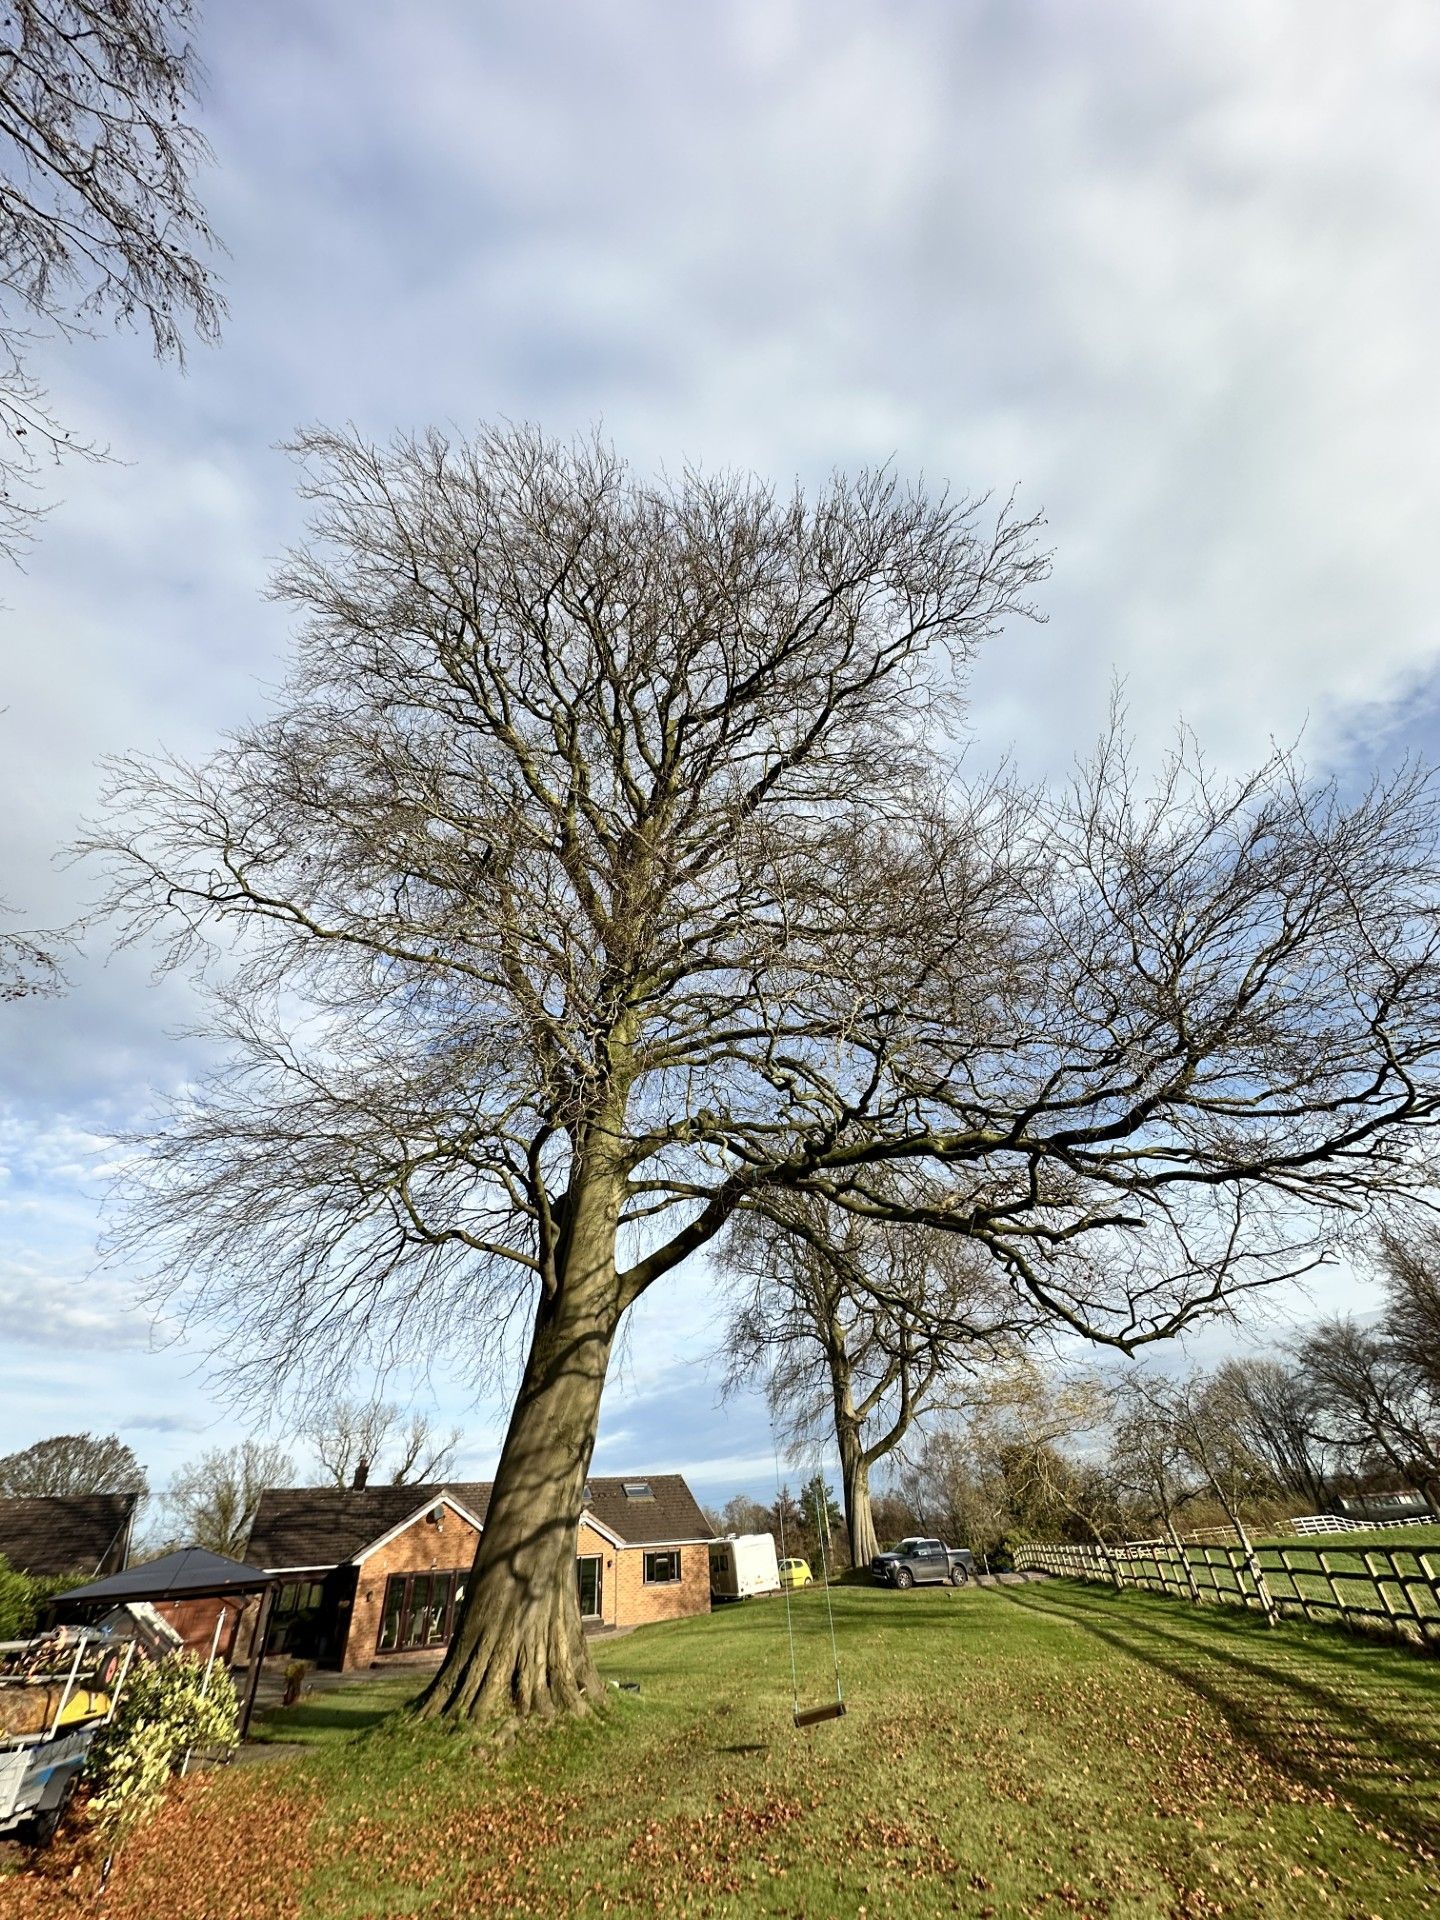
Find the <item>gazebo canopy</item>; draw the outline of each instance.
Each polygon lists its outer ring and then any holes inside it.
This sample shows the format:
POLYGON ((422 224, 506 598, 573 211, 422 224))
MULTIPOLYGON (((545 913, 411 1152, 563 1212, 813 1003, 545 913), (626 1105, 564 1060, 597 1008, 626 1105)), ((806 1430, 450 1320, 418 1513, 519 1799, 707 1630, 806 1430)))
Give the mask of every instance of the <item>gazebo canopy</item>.
POLYGON ((64 1603, 100 1601, 118 1604, 128 1601, 152 1601, 261 1591, 275 1584, 275 1575, 197 1547, 176 1550, 159 1558, 86 1585, 67 1590, 56 1597, 64 1603))

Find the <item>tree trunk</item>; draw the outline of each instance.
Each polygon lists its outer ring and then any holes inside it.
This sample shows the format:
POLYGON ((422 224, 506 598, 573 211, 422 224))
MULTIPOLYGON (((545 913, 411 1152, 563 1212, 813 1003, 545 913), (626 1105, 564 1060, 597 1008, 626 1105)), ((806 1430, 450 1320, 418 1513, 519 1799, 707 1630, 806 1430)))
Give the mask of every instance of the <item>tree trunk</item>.
POLYGON ((1125 1583, 1118 1558, 1101 1532, 1085 1515, 1081 1514, 1080 1517, 1089 1530, 1108 1572, 1111 1582, 1117 1591, 1124 1591, 1125 1583))
POLYGON ((578 1195, 555 1293, 540 1300, 523 1379, 505 1440, 461 1615, 442 1666, 417 1706, 422 1717, 504 1721, 586 1711, 597 1699, 599 1684, 581 1622, 576 1575, 576 1535, 610 1353, 620 1314, 615 1263, 615 1182, 597 1179, 578 1195))
POLYGON ((1251 1577, 1267 1626, 1274 1627, 1278 1622, 1278 1610, 1247 1529, 1240 1515, 1238 1502, 1232 1503, 1223 1490, 1218 1480, 1212 1476, 1212 1484, 1240 1543, 1245 1566, 1251 1577))
POLYGON ((1186 1549, 1178 1534, 1171 1512, 1167 1510, 1164 1514, 1164 1524, 1173 1549, 1184 1572, 1192 1601, 1197 1605, 1201 1603, 1201 1595, 1198 1583, 1186 1549))
POLYGON ((869 1467, 858 1430, 841 1424, 837 1433, 841 1461, 843 1497, 852 1568, 867 1568, 880 1550, 875 1531, 869 1481, 869 1467))

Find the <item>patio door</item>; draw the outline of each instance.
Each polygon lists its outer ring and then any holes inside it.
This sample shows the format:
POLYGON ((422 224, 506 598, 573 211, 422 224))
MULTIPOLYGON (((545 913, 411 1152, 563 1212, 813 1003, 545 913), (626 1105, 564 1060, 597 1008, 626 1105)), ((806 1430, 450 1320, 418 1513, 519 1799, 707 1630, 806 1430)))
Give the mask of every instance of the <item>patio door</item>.
POLYGON ((577 1576, 580 1610, 583 1619, 600 1619, 603 1613, 603 1563, 601 1555, 577 1557, 577 1576))

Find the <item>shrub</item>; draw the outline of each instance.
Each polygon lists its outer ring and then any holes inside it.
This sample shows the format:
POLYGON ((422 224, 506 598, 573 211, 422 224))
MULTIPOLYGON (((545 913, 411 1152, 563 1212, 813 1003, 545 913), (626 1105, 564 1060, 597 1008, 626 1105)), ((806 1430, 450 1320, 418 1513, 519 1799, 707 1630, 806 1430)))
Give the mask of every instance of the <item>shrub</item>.
POLYGON ((84 1575, 37 1577, 15 1569, 0 1555, 0 1640, 25 1638, 35 1630, 40 1613, 48 1599, 83 1581, 84 1575))
POLYGON ((28 1582, 25 1576, 14 1571, 4 1559, 0 1556, 0 1640, 21 1638, 23 1630, 21 1623, 28 1601, 28 1582))
POLYGON ((159 1661, 133 1664, 115 1718, 101 1731, 91 1749, 87 1770, 93 1790, 89 1811, 109 1839, 118 1841, 156 1810, 171 1777, 192 1750, 232 1749, 238 1742, 238 1711, 235 1693, 225 1670, 217 1665, 207 1681, 204 1666, 190 1654, 174 1653, 159 1661))

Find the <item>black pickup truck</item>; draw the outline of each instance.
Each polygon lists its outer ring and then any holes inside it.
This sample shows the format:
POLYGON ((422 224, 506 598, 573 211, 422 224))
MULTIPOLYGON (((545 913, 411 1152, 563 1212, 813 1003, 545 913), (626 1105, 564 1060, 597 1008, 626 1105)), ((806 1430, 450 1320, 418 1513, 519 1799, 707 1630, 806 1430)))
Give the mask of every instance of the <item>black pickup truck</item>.
POLYGON ((918 1537, 904 1539, 894 1548, 878 1555, 872 1560, 870 1569, 875 1581, 902 1589, 926 1582, 964 1585, 974 1571, 974 1559, 968 1549, 949 1549, 938 1539, 918 1537))

